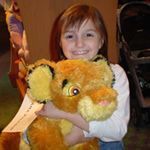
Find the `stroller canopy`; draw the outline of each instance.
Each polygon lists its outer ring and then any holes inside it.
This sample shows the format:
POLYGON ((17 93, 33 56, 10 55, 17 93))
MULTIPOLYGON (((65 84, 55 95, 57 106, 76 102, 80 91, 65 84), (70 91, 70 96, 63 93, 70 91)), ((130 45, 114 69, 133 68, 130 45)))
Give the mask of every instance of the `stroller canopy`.
POLYGON ((134 1, 136 2, 130 2, 123 5, 120 9, 120 11, 118 17, 118 23, 119 31, 121 34, 123 42, 126 42, 130 48, 130 50, 132 50, 149 49, 150 47, 150 4, 148 3, 142 2, 138 2, 134 1))

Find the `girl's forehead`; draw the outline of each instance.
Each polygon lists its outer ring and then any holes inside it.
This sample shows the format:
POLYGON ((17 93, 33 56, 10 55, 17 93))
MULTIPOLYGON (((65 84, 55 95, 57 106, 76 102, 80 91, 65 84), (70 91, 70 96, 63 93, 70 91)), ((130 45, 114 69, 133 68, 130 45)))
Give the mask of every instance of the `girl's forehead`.
POLYGON ((70 30, 71 29, 75 29, 79 30, 80 28, 84 28, 88 27, 91 28, 96 29, 96 25, 94 23, 92 19, 84 19, 86 20, 82 20, 81 22, 78 21, 73 24, 71 23, 72 24, 67 24, 62 27, 62 31, 70 30))

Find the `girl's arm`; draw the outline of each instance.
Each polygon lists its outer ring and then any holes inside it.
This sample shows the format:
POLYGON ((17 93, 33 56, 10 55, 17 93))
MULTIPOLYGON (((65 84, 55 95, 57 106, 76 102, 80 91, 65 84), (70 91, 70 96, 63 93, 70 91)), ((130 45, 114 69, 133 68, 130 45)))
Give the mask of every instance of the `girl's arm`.
POLYGON ((46 116, 49 118, 62 119, 66 119, 73 123, 76 126, 88 132, 89 127, 88 122, 87 122, 77 113, 73 113, 75 114, 71 113, 65 112, 61 110, 60 110, 54 106, 52 102, 48 102, 48 103, 44 105, 43 109, 36 113, 39 115, 46 116))

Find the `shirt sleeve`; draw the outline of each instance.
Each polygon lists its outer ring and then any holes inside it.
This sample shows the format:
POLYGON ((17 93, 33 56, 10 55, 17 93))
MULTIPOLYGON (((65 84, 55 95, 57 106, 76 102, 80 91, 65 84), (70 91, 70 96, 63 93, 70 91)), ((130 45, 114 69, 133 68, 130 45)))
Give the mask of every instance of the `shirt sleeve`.
POLYGON ((89 132, 83 131, 86 138, 87 137, 97 137, 103 141, 107 142, 114 141, 120 141, 125 135, 127 131, 127 128, 129 120, 130 113, 129 102, 129 85, 127 77, 125 72, 122 67, 117 64, 113 65, 112 63, 111 66, 111 67, 115 75, 115 82, 113 88, 118 92, 118 96, 117 98, 118 104, 117 109, 110 118, 104 121, 93 121, 89 122, 89 132))

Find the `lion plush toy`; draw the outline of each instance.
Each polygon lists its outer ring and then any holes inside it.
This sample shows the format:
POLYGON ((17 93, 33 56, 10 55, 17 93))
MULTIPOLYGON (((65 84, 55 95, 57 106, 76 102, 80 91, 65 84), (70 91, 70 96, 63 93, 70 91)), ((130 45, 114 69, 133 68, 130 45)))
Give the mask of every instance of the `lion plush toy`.
MULTIPOLYGON (((27 93, 31 99, 35 100, 41 103, 45 103, 51 100, 55 106, 64 111, 72 113, 80 113, 83 118, 87 121, 99 120, 103 121, 110 117, 115 110, 117 106, 117 102, 116 97, 117 97, 117 93, 112 87, 114 77, 109 65, 106 60, 99 56, 94 61, 82 60, 64 60, 56 63, 43 59, 36 62, 28 67, 28 72, 26 78, 28 85, 27 93)), ((39 150, 97 150, 99 149, 98 143, 98 139, 93 139, 86 142, 82 143, 69 147, 65 144, 64 140, 64 136, 70 132, 72 128, 72 123, 66 120, 60 119, 52 119, 44 117, 38 117, 28 128, 26 133, 29 143, 28 148, 39 150)), ((20 147, 24 147, 22 143, 20 147)))

